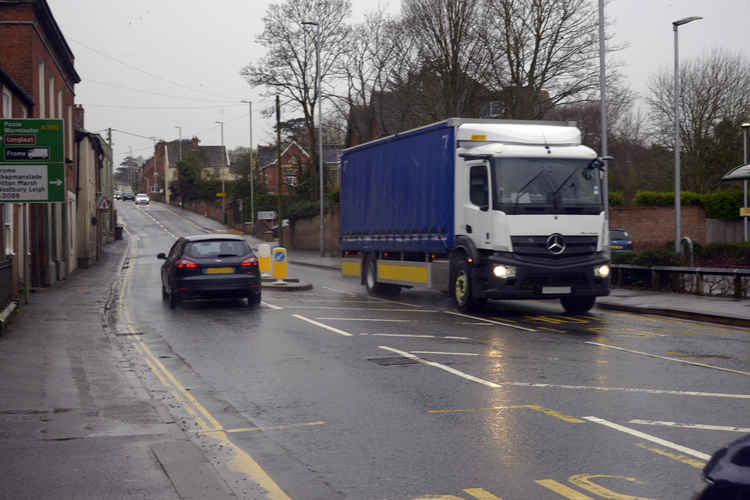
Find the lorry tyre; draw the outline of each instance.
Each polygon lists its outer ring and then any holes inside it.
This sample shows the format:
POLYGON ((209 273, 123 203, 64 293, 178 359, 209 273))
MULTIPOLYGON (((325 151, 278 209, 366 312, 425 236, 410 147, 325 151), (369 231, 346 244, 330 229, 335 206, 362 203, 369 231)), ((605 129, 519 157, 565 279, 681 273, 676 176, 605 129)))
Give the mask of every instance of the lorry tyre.
POLYGON ((486 299, 479 299, 475 297, 472 285, 470 265, 463 259, 459 260, 454 260, 451 285, 451 294, 458 310, 462 312, 470 312, 479 309, 486 303, 486 299))
POLYGON ((564 297, 560 299, 562 305, 567 312, 573 314, 580 314, 589 311, 594 305, 596 300, 594 296, 580 296, 578 297, 564 297))

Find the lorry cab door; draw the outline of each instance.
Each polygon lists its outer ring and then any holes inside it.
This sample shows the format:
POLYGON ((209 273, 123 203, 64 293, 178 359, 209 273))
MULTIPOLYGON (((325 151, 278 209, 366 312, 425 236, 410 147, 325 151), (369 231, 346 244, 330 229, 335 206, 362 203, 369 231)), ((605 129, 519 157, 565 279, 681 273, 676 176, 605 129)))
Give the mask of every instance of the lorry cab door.
POLYGON ((492 243, 492 220, 490 178, 489 166, 486 161, 474 161, 466 163, 465 178, 467 189, 463 207, 464 227, 459 229, 472 239, 478 248, 490 248, 492 243))

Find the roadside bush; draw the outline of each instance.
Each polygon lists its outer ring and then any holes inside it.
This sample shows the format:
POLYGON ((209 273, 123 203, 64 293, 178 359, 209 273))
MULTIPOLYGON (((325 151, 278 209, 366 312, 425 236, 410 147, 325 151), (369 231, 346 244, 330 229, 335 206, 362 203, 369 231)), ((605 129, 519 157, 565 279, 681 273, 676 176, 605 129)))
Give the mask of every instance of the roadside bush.
MULTIPOLYGON (((674 192, 639 191, 634 196, 634 205, 639 206, 674 206, 674 192)), ((682 206, 702 206, 705 196, 698 193, 686 191, 682 191, 680 197, 682 206)))
POLYGON ((750 243, 738 242, 740 243, 713 243, 696 250, 696 259, 700 260, 703 265, 715 267, 750 266, 750 243))
POLYGON ((710 218, 726 220, 739 220, 739 208, 743 206, 743 191, 717 191, 704 195, 703 206, 707 217, 710 218))
POLYGON ((626 264, 650 267, 655 266, 677 266, 681 265, 680 259, 678 255, 671 250, 646 250, 623 253, 612 254, 612 264, 626 264))
POLYGON ((624 197, 623 192, 619 191, 609 191, 608 194, 609 206, 620 206, 624 205, 624 197))

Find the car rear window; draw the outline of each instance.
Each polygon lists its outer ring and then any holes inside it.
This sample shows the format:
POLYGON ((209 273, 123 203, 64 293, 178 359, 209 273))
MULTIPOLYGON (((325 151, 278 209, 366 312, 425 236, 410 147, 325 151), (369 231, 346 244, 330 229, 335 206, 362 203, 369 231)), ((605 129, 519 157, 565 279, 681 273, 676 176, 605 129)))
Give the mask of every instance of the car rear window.
POLYGON ((627 231, 623 230, 611 230, 610 233, 610 239, 613 240, 620 240, 629 239, 629 234, 627 231))
POLYGON ((184 255, 196 258, 214 258, 222 256, 226 257, 237 256, 242 256, 250 253, 250 249, 246 242, 237 240, 205 240, 207 241, 189 242, 185 248, 184 255))

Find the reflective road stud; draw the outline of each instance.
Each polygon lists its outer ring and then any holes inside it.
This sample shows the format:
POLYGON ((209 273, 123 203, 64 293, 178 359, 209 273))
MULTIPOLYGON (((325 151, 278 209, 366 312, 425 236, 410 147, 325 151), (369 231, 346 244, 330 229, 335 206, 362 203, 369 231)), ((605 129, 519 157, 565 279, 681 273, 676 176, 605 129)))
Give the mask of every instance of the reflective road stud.
POLYGON ((277 281, 281 281, 286 278, 287 272, 287 250, 282 247, 277 247, 272 250, 273 262, 273 276, 277 281))
POLYGON ((262 275, 269 275, 271 270, 271 264, 270 260, 271 252, 270 245, 266 244, 259 244, 258 248, 259 268, 262 275))

